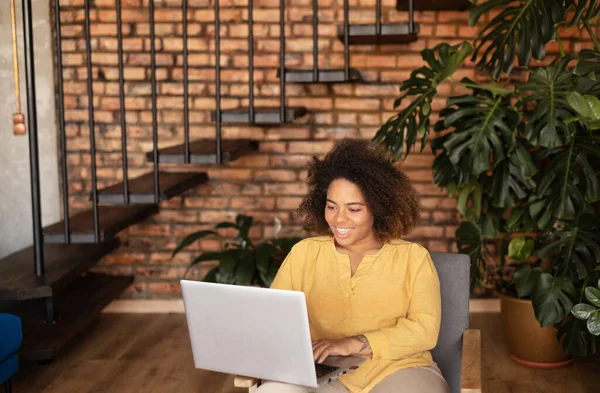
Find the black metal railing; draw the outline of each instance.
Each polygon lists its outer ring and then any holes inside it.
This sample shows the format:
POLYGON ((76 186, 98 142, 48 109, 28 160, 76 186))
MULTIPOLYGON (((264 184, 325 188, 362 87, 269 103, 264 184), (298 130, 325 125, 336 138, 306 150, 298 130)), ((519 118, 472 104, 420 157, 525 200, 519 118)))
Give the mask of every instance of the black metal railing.
POLYGON ((122 166, 123 176, 123 199, 125 204, 129 204, 130 200, 129 190, 128 167, 127 140, 127 126, 126 117, 125 94, 124 67, 122 20, 121 0, 116 0, 117 39, 118 64, 119 82, 120 121, 121 129, 122 166))
MULTIPOLYGON (((43 230, 41 225, 41 206, 36 106, 36 99, 32 18, 32 0, 22 0, 28 111, 32 206, 35 270, 37 277, 44 274, 43 230)), ((98 187, 96 124, 94 102, 94 79, 91 20, 89 16, 94 0, 84 0, 83 5, 84 16, 85 60, 89 138, 92 216, 94 241, 99 242, 101 238, 99 201, 101 197, 98 187)), ((57 107, 60 142, 60 169, 62 183, 64 226, 64 243, 72 243, 71 221, 69 217, 69 202, 68 155, 65 114, 64 70, 61 25, 61 8, 59 0, 54 0, 54 14, 57 78, 57 107)), ((124 204, 131 203, 131 193, 129 177, 128 156, 125 62, 122 0, 115 0, 118 66, 119 102, 123 185, 122 191, 124 204)), ((155 11, 155 0, 148 0, 149 19, 150 68, 152 127, 153 191, 156 204, 160 198, 159 169, 160 159, 158 145, 158 109, 157 60, 155 11)), ((222 134, 222 89, 221 73, 220 0, 214 0, 215 65, 215 151, 216 163, 223 163, 222 134)), ((189 41, 188 0, 182 0, 183 82, 184 141, 183 162, 188 163, 192 161, 190 147, 189 41)), ((280 51, 279 62, 279 123, 287 122, 286 100, 286 77, 289 72, 286 68, 285 0, 279 0, 280 51)), ((248 83, 249 95, 248 120, 251 125, 258 118, 255 103, 254 61, 255 49, 253 0, 249 0, 247 5, 248 13, 248 83)), ((313 61, 312 68, 304 71, 312 74, 312 82, 319 82, 319 9, 317 0, 312 0, 312 53, 313 61)), ((343 0, 344 79, 350 80, 350 13, 349 0, 343 0)), ((376 0, 376 34, 382 34, 382 0, 376 0)), ((414 33, 413 0, 409 0, 409 32, 414 33)))
POLYGON ((90 16, 90 0, 84 0, 84 7, 86 54, 87 78, 88 102, 88 106, 90 145, 91 177, 92 184, 93 224, 94 241, 98 242, 100 238, 100 232, 98 210, 98 194, 97 181, 96 148, 95 132, 94 103, 93 83, 92 64, 91 39, 90 16))
POLYGON ((34 270, 37 277, 44 276, 44 260, 43 237, 41 218, 41 200, 40 193, 39 160, 37 125, 37 111, 35 77, 34 44, 31 0, 23 0, 22 5, 24 40, 25 74, 26 78, 27 104, 28 109, 27 112, 29 127, 29 149, 30 165, 33 231, 34 249, 34 270))
POLYGON ((158 119, 157 96, 157 79, 156 48, 155 25, 155 13, 154 0, 149 0, 149 28, 151 68, 151 91, 152 113, 152 128, 153 150, 154 188, 155 203, 159 203, 160 192, 159 187, 159 173, 158 168, 159 164, 158 143, 158 119))
POLYGON ((56 73, 57 77, 57 86, 58 94, 57 105, 59 130, 60 148, 60 159, 62 182, 63 203, 64 221, 64 236, 66 242, 70 242, 70 227, 69 206, 69 201, 67 197, 68 193, 67 149, 66 144, 65 117, 64 109, 65 105, 64 96, 63 70, 62 47, 61 31, 60 8, 60 2, 55 0, 55 28, 56 32, 55 37, 57 69, 56 73))

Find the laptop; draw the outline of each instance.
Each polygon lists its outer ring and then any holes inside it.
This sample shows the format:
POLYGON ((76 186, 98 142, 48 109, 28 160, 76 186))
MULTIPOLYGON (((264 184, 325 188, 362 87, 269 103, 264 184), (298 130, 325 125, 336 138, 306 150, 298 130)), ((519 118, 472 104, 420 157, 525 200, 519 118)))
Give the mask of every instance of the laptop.
POLYGON ((321 364, 316 364, 313 359, 311 338, 305 296, 303 292, 180 280, 194 360, 196 368, 317 388, 358 367, 365 360, 360 357, 329 357, 321 364))

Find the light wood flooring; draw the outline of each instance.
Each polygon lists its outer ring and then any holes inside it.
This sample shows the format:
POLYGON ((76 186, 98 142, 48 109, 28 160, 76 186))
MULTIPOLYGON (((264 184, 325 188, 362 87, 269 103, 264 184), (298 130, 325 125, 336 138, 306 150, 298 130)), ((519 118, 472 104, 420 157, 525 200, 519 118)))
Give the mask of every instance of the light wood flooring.
MULTIPOLYGON (((224 374, 194 369, 185 318, 184 314, 103 314, 98 321, 55 361, 47 365, 23 364, 14 381, 14 393, 159 393, 171 392, 184 393, 241 393, 245 391, 233 387, 232 377, 224 374)), ((518 365, 510 359, 504 343, 498 314, 473 314, 471 326, 482 330, 483 393, 600 393, 600 356, 576 360, 572 365, 556 370, 534 370, 518 365)))

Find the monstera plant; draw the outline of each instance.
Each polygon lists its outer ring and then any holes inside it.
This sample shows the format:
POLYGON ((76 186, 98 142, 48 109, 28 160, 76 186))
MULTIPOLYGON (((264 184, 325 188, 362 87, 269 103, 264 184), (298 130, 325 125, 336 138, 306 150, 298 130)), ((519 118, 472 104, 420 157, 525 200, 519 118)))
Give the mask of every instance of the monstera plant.
POLYGON ((206 251, 197 256, 190 264, 185 275, 195 266, 210 261, 219 261, 218 265, 212 268, 203 279, 204 281, 235 285, 256 285, 264 287, 270 286, 281 264, 294 245, 303 238, 299 237, 277 237, 281 225, 276 221, 275 230, 275 238, 254 245, 248 234, 254 222, 253 216, 238 214, 234 222, 225 221, 215 225, 214 230, 203 230, 191 233, 184 238, 172 253, 173 257, 197 241, 208 237, 217 238, 223 240, 219 234, 219 230, 231 228, 237 232, 235 240, 225 242, 222 251, 206 251))
POLYGON ((474 41, 453 45, 443 43, 421 52, 426 65, 414 70, 400 88, 401 96, 394 102, 399 112, 384 124, 374 138, 375 142, 383 144, 398 161, 420 147, 421 152, 429 143, 435 156, 433 166, 434 182, 456 198, 462 221, 456 233, 458 249, 470 255, 472 263, 472 285, 492 287, 501 292, 531 299, 536 317, 542 327, 555 325, 564 349, 569 354, 586 355, 595 352, 595 337, 600 333, 600 317, 597 298, 586 302, 600 278, 600 90, 600 47, 591 26, 600 12, 600 3, 596 0, 489 0, 475 5, 468 16, 471 26, 477 25, 484 15, 491 15, 474 41), (595 48, 566 53, 560 34, 569 29, 582 29, 595 48), (442 82, 458 85, 465 94, 449 97, 432 127, 432 103, 442 82), (483 77, 477 81, 468 79, 456 80, 452 77, 469 58, 483 77), (552 41, 558 47, 557 54, 549 55, 546 50, 552 41))

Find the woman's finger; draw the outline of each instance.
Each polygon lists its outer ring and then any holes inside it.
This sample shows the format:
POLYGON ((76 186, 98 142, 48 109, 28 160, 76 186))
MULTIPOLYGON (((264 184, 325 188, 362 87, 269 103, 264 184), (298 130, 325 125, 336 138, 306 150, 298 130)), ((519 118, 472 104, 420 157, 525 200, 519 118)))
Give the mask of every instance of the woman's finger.
POLYGON ((313 357, 314 361, 317 361, 322 353, 326 350, 329 345, 329 343, 325 342, 313 349, 313 357))
POLYGON ((321 363, 325 361, 325 360, 329 355, 331 347, 326 347, 322 353, 320 355, 318 361, 317 359, 317 363, 321 363))

